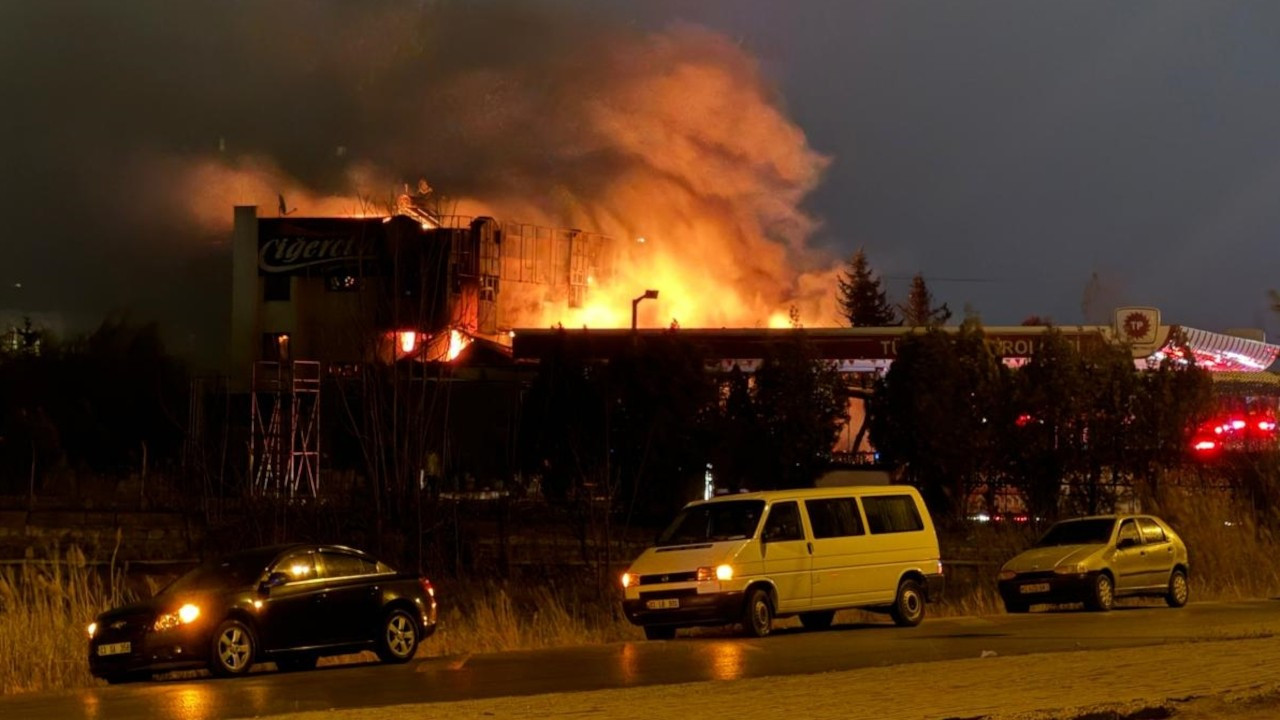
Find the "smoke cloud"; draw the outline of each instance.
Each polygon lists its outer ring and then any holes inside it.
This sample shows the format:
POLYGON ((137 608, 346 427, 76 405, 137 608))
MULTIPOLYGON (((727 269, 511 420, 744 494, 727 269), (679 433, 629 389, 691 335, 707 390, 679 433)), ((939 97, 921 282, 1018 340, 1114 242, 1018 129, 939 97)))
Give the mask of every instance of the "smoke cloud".
POLYGON ((777 324, 794 305, 806 325, 835 323, 831 262, 805 247, 816 221, 800 208, 829 161, 810 147, 749 54, 724 36, 693 26, 640 29, 596 10, 568 5, 425 2, 131 2, 125 6, 88 2, 8 3, 0 11, 0 92, 18 101, 0 117, 0 129, 14 157, 1 194, 18 240, 4 243, 0 259, 28 295, 6 302, 87 312, 156 300, 170 292, 157 277, 202 293, 194 318, 219 316, 226 304, 223 266, 207 260, 225 249, 234 203, 254 203, 271 216, 280 196, 300 214, 353 214, 384 211, 400 182, 424 178, 455 203, 456 212, 591 230, 613 236, 624 253, 613 287, 597 287, 597 302, 582 312, 545 304, 529 324, 614 325, 629 323, 630 299, 649 287, 662 294, 641 313, 644 324, 698 326, 777 324))

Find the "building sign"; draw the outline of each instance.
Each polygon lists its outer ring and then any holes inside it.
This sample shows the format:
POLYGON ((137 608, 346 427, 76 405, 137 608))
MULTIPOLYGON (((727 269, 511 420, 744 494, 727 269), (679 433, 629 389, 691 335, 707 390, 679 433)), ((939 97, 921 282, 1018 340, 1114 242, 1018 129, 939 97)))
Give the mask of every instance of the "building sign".
POLYGON ((1123 307, 1116 310, 1115 317, 1116 335, 1123 341, 1135 346, 1154 346, 1158 341, 1160 326, 1160 317, 1158 309, 1150 307, 1123 307))
POLYGON ((382 236, 382 222, 378 220, 303 219, 299 220, 262 220, 259 224, 258 270, 260 274, 280 274, 293 275, 359 268, 363 262, 373 258, 374 245, 382 236))

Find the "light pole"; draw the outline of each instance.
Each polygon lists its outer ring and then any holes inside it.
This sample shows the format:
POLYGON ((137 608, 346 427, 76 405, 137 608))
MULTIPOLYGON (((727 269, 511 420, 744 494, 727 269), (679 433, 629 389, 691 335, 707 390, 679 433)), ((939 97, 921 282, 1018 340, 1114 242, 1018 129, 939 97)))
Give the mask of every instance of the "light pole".
POLYGON ((659 294, 657 290, 648 289, 639 297, 635 298, 632 302, 632 309, 631 328, 633 331, 637 329, 637 311, 638 305, 642 300, 649 299, 657 299, 659 294))

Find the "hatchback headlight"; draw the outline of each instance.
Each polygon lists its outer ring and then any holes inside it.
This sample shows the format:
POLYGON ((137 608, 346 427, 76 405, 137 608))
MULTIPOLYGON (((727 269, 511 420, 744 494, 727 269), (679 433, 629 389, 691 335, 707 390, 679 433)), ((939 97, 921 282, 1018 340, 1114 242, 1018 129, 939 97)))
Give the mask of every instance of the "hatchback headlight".
POLYGON ((153 626, 154 631, 162 631, 193 622, 200 616, 200 610, 198 606, 194 604, 189 603, 184 605, 175 612, 167 613, 160 615, 156 620, 153 626))
POLYGON ((1083 574, 1088 572, 1087 566, 1083 563, 1073 563, 1071 564, 1061 565, 1054 567, 1054 573, 1060 575, 1083 574))
POLYGON ((1017 573, 1011 570, 1003 569, 998 573, 998 580, 1010 580, 1016 577, 1017 573))

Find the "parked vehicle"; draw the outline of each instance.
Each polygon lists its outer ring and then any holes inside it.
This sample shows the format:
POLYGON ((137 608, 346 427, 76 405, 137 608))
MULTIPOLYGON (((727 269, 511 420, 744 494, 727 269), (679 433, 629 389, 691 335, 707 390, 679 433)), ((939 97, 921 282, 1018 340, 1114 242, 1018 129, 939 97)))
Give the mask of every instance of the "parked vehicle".
POLYGON ((336 545, 292 544, 251 549, 205 563, 178 578, 149 600, 103 612, 88 628, 88 657, 91 674, 114 683, 149 678, 154 671, 205 667, 218 676, 242 676, 257 662, 273 660, 281 671, 313 668, 319 657, 373 649, 383 662, 402 663, 412 659, 420 642, 435 631, 437 615, 435 592, 430 580, 415 573, 399 573, 363 551, 336 545))
POLYGON ((1083 602, 1088 609, 1109 611, 1118 597, 1145 595, 1163 596, 1170 607, 1182 607, 1189 599, 1187 548, 1175 531, 1160 518, 1149 515, 1108 515, 1067 520, 1054 524, 1034 546, 1005 563, 998 576, 999 592, 1009 613, 1026 612, 1032 604, 1083 602))
POLYGON ((624 613, 632 623, 642 626, 648 639, 668 639, 681 627, 740 623, 746 635, 760 637, 770 634, 774 618, 798 615, 806 629, 828 628, 837 610, 858 607, 889 613, 897 625, 916 626, 924 617, 926 600, 940 592, 943 578, 937 538, 928 512, 915 488, 904 486, 862 486, 761 492, 723 496, 686 505, 653 546, 640 555, 622 577, 624 613))

